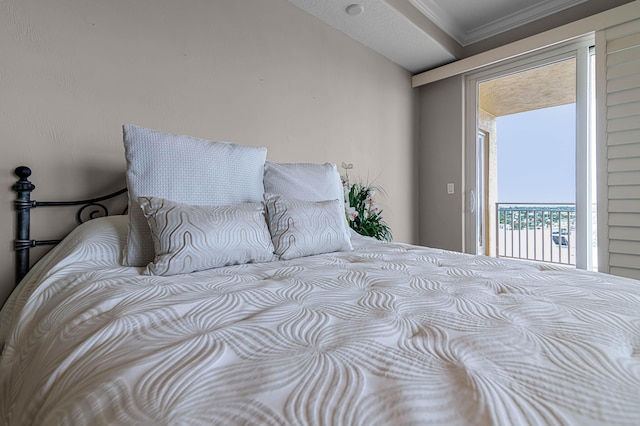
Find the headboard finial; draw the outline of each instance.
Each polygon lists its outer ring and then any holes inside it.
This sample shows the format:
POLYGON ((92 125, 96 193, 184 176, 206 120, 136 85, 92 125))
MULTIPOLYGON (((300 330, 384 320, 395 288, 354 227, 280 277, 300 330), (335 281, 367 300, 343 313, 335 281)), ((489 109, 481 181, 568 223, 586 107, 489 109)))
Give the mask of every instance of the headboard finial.
POLYGON ((32 172, 30 168, 25 166, 20 166, 15 169, 15 174, 22 179, 26 179, 30 176, 32 172))
POLYGON ((20 178, 13 186, 13 190, 17 192, 29 192, 34 191, 35 187, 28 179, 32 172, 30 168, 25 166, 20 166, 16 168, 14 173, 20 178))

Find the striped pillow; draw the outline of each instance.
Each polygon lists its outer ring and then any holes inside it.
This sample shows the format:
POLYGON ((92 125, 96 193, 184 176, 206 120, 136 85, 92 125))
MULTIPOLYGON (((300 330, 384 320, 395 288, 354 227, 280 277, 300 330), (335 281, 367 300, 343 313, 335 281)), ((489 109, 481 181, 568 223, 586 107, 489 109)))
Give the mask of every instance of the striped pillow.
POLYGON ((264 206, 262 202, 247 203, 227 206, 193 206, 154 197, 139 197, 138 202, 148 222, 155 252, 155 259, 146 266, 145 275, 171 275, 198 271, 230 265, 256 262, 268 262, 276 259, 268 228, 265 219, 264 206))
POLYGON ((283 260, 331 252, 353 250, 347 225, 343 202, 337 199, 317 202, 284 197, 280 195, 265 193, 264 197, 268 224, 276 254, 283 260))

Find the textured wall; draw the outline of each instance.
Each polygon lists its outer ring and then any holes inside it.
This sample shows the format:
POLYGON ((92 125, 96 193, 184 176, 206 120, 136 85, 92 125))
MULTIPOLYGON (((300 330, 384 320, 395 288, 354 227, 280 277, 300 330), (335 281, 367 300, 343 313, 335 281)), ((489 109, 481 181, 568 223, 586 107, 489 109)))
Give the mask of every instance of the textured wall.
MULTIPOLYGON (((193 136, 268 147, 271 161, 354 162, 353 175, 368 176, 386 189, 385 214, 397 240, 411 242, 414 238, 414 152, 416 97, 410 87, 409 73, 283 0, 129 0, 7 0, 0 3, 0 179, 2 183, 0 210, 0 239, 1 303, 12 289, 14 217, 11 207, 12 168, 25 163, 34 169, 35 200, 64 199, 92 196, 123 184, 125 167, 121 137, 121 124, 130 123, 193 136)), ((71 227, 73 220, 57 215, 51 220, 36 208, 31 237, 50 238, 71 227)))

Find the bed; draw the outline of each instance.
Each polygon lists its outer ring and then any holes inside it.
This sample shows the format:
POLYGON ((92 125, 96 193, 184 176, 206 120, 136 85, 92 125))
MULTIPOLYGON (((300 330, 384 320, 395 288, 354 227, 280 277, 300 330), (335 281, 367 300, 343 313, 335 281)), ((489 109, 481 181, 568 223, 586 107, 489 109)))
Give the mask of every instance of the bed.
MULTIPOLYGON (((367 425, 429 424, 520 425, 638 424, 640 420, 640 283, 633 280, 546 264, 483 257, 363 237, 347 230, 348 244, 321 253, 288 255, 276 242, 271 250, 272 258, 254 258, 212 268, 201 255, 183 257, 176 270, 174 251, 168 266, 155 260, 155 268, 123 264, 131 241, 131 209, 128 214, 97 218, 75 228, 23 277, 0 314, 3 351, 0 360, 0 423, 12 425, 188 424, 367 425), (184 264, 197 271, 183 272, 184 264)), ((295 176, 317 166, 287 165, 284 169, 295 176)), ((276 173, 275 187, 286 188, 287 175, 276 173)), ((172 211, 187 207, 169 203, 172 211)), ((158 249, 159 239, 154 233, 153 247, 158 249)), ((157 225, 164 230, 170 220, 157 225)), ((128 177, 130 202, 132 178, 128 177)))

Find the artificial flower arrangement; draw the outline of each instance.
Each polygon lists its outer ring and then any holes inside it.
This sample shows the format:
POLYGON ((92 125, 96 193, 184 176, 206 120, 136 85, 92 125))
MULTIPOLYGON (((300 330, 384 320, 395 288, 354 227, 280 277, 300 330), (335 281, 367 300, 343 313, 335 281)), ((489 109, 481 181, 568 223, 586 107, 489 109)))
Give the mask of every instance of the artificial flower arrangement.
POLYGON ((342 167, 345 171, 342 180, 344 192, 346 214, 350 227, 361 235, 368 236, 381 240, 391 241, 392 235, 390 228, 384 221, 382 217, 382 211, 375 202, 375 198, 376 191, 383 192, 381 188, 369 185, 365 185, 358 183, 350 183, 348 171, 353 168, 353 164, 342 163, 342 167))

